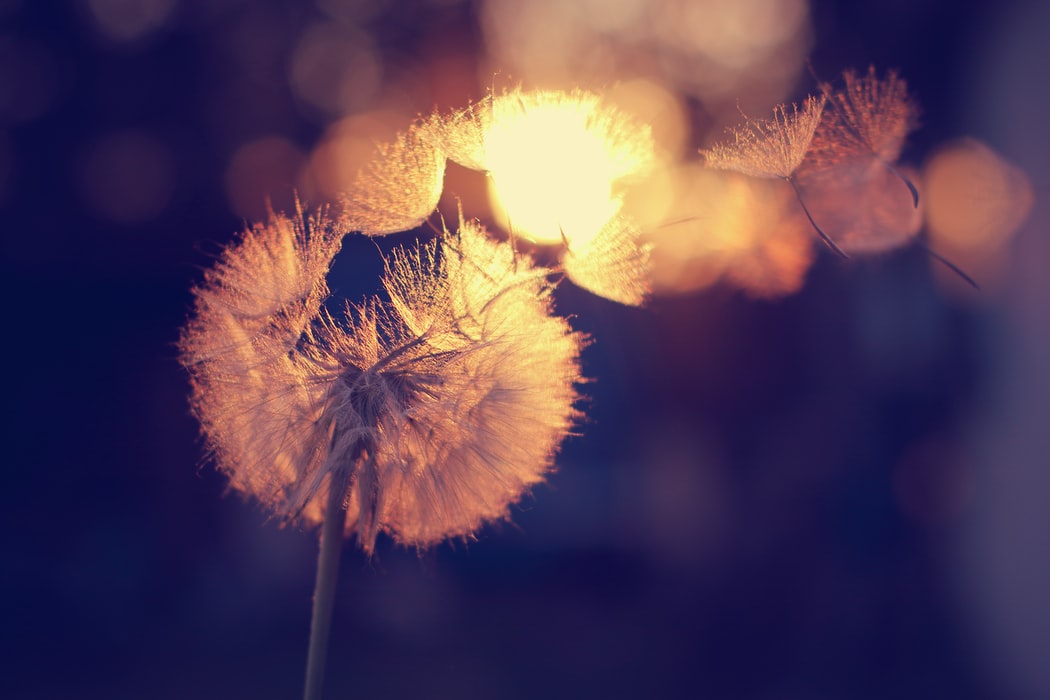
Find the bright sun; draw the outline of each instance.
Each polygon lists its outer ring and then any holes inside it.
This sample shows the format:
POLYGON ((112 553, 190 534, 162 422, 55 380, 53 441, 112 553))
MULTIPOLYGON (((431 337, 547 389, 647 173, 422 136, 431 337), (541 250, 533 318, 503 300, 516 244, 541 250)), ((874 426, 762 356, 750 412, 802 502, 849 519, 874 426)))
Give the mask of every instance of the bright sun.
POLYGON ((636 127, 622 114, 604 107, 593 94, 538 93, 510 93, 494 100, 492 119, 484 132, 484 150, 490 177, 490 198, 504 225, 515 234, 541 244, 559 244, 566 240, 573 244, 583 244, 595 236, 621 206, 615 188, 617 181, 648 166, 652 158, 652 141, 648 130, 636 127))

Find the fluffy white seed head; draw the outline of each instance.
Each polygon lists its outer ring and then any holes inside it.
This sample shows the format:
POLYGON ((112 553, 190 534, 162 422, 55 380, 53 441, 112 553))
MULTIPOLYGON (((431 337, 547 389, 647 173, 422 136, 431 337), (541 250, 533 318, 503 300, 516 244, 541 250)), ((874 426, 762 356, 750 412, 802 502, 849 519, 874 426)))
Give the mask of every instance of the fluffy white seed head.
POLYGON ((382 530, 406 545, 425 546, 451 536, 467 536, 487 521, 506 517, 508 508, 549 472, 555 452, 575 421, 581 337, 552 311, 547 276, 518 259, 508 244, 492 242, 477 224, 462 224, 458 234, 392 254, 383 282, 391 301, 371 300, 335 319, 320 306, 329 293, 322 277, 339 244, 314 232, 331 230, 275 217, 267 226, 253 228, 238 245, 231 248, 197 291, 197 314, 184 331, 181 347, 194 387, 193 404, 215 458, 234 488, 257 498, 285 520, 321 521, 327 492, 335 474, 347 477, 348 528, 368 552, 382 530), (266 286, 235 285, 241 270, 257 270, 251 282, 280 278, 285 287, 310 290, 292 311, 268 301, 255 304, 251 320, 239 311, 253 294, 275 297, 266 286), (317 278, 312 285, 288 283, 286 274, 275 275, 267 266, 287 262, 267 252, 273 249, 287 250, 319 263, 308 268, 317 278))

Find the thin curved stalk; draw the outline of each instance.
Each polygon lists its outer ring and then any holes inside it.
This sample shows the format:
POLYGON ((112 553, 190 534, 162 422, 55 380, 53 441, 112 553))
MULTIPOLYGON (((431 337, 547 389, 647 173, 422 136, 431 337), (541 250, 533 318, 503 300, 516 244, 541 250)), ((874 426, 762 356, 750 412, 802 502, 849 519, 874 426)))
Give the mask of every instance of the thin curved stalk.
POLYGON ((903 182, 907 187, 913 198, 913 206, 917 209, 919 202, 919 192, 911 180, 889 163, 880 159, 883 164, 889 171, 903 182))
POLYGON ((328 641, 334 604, 334 599, 346 514, 343 503, 347 485, 347 475, 336 472, 330 484, 319 547, 317 574, 315 585, 304 694, 304 700, 320 700, 321 696, 328 641))
POLYGON ((826 245, 834 252, 844 259, 849 259, 848 255, 828 236, 824 232, 815 221, 804 201, 797 185, 791 177, 782 178, 790 184, 796 195, 798 201, 812 226, 826 245))
POLYGON ((980 287, 975 280, 959 267, 952 262, 924 244, 920 242, 920 246, 932 257, 954 272, 975 289, 979 291, 980 287))

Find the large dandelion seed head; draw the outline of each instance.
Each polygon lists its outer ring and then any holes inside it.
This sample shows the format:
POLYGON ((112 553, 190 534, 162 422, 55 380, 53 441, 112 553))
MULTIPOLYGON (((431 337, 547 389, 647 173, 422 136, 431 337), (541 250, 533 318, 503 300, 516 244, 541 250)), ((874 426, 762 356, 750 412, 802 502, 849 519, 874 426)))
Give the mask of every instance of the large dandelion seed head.
POLYGON ((323 277, 338 247, 338 238, 323 216, 294 220, 278 217, 247 232, 240 243, 230 248, 197 291, 196 314, 184 331, 180 347, 193 384, 193 406, 214 457, 234 488, 258 499, 285 520, 319 523, 331 484, 347 483, 348 526, 368 552, 382 530, 404 543, 423 547, 451 536, 467 536, 488 520, 498 519, 552 468, 553 455, 575 421, 581 337, 551 311, 551 287, 544 274, 517 260, 508 244, 490 241, 477 224, 462 224, 459 234, 392 254, 383 283, 391 301, 372 299, 335 318, 322 305, 329 293, 323 277))

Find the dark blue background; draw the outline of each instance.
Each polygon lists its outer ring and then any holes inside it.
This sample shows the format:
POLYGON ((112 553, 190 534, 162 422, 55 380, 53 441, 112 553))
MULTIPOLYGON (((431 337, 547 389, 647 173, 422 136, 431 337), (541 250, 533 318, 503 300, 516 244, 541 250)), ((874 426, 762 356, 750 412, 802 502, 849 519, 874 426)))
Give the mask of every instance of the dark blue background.
MULTIPOLYGON (((486 528, 474 542, 446 544, 421 555, 382 543, 372 561, 347 547, 343 557, 328 677, 329 697, 528 698, 980 698, 1023 697, 997 663, 961 585, 957 553, 981 492, 948 522, 930 523, 907 512, 894 490, 894 472, 916 446, 934 445, 951 464, 968 464, 970 429, 996 387, 996 340, 1011 330, 998 306, 965 306, 938 293, 922 250, 910 249, 867 263, 842 263, 822 253, 802 292, 779 301, 753 301, 725 288, 629 310, 563 285, 557 306, 595 339, 585 354, 589 420, 563 448, 557 473, 516 511, 512 523, 486 528)), ((290 698, 301 692, 316 544, 314 536, 268 522, 259 507, 230 494, 203 456, 174 344, 191 305, 190 288, 217 249, 244 225, 226 203, 222 179, 229 150, 208 116, 225 72, 224 34, 240 4, 185 3, 161 36, 135 52, 110 46, 91 33, 80 3, 0 2, 0 40, 33 40, 53 55, 58 88, 46 111, 2 124, 12 156, 0 205, 5 372, 3 477, 0 487, 0 696, 7 698, 290 698), (99 133, 142 125, 162 134, 175 153, 176 186, 166 213, 141 227, 115 225, 92 214, 75 187, 76 158, 99 133)), ((1006 149, 972 101, 983 36, 1036 3, 880 2, 814 2, 814 69, 829 76, 848 66, 898 67, 923 108, 923 124, 904 157, 916 163, 937 144, 970 133, 1006 149)), ((394 3, 375 28, 394 55, 425 39, 478 42, 468 6, 412 11, 412 3, 394 3)), ((261 101, 274 107, 242 118, 244 134, 278 131, 307 149, 319 137, 319 126, 298 114, 284 87, 261 101)), ((307 20, 306 3, 270 2, 294 28, 307 20)), ((370 273, 375 269, 374 247, 347 243, 370 273)))

